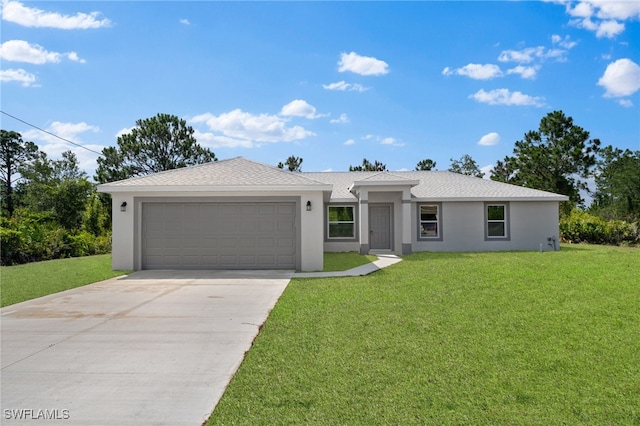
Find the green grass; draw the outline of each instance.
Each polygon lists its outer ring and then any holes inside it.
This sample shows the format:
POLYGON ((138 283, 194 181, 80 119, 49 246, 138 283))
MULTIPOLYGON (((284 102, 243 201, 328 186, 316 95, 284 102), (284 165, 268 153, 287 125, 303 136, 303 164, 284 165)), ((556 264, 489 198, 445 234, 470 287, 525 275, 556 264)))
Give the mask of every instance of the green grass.
POLYGON ((0 306, 5 306, 92 283, 128 273, 130 271, 112 271, 111 266, 111 254, 45 261, 13 266, 0 267, 0 306))
POLYGON ((324 272, 343 271, 351 269, 377 260, 377 256, 367 255, 361 255, 355 252, 340 252, 340 253, 324 252, 324 272))
POLYGON ((404 257, 404 261, 366 277, 293 280, 274 309, 207 424, 304 424, 563 425, 639 425, 640 421, 640 249, 580 245, 562 247, 561 252, 457 253, 419 253, 404 257))

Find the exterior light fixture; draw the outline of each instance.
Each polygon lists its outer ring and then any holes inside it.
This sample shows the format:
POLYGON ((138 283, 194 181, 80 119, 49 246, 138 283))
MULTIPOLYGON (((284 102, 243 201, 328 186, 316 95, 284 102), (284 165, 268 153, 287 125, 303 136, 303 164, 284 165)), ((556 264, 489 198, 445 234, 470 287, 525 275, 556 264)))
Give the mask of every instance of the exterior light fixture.
POLYGON ((122 202, 122 205, 121 203, 120 207, 121 212, 126 212, 127 202, 125 201, 126 202, 122 202))
POLYGON ((312 210, 311 201, 307 201, 306 205, 306 209, 307 211, 311 211, 312 210))

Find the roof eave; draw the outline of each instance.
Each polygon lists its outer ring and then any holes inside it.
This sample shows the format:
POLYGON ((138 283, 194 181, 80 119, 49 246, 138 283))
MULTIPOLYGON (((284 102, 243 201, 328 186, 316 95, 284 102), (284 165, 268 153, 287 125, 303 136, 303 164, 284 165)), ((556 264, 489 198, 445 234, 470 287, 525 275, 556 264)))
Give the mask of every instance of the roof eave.
POLYGON ((313 191, 332 192, 332 185, 286 185, 282 186, 276 185, 271 185, 267 186, 263 185, 225 186, 211 186, 189 185, 178 186, 174 185, 129 185, 131 186, 102 184, 97 186, 97 191, 103 193, 126 193, 149 192, 159 193, 160 192, 226 192, 304 192, 313 191))
POLYGON ((411 202, 474 202, 483 201, 492 202, 490 201, 499 202, 539 202, 543 201, 554 202, 568 201, 569 197, 559 195, 555 196, 548 196, 538 197, 532 196, 520 197, 508 196, 502 197, 498 196, 484 197, 420 197, 412 198, 411 202))

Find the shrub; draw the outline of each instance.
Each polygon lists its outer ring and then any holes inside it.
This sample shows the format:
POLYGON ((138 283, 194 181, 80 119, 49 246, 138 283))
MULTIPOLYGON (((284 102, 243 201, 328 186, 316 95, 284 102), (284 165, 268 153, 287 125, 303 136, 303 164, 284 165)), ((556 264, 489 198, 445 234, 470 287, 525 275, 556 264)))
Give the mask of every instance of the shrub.
POLYGON ((631 223, 620 220, 605 220, 599 217, 577 209, 574 209, 570 214, 562 218, 560 222, 560 232, 562 241, 576 243, 584 242, 596 244, 611 244, 618 245, 623 243, 628 244, 640 244, 640 235, 638 223, 631 223))
POLYGON ((87 231, 71 232, 63 228, 48 213, 40 213, 36 214, 24 212, 19 212, 11 219, 1 218, 0 239, 1 255, 0 264, 8 265, 70 257, 76 257, 89 255, 110 253, 111 249, 111 237, 110 233, 100 236, 96 236, 87 231))

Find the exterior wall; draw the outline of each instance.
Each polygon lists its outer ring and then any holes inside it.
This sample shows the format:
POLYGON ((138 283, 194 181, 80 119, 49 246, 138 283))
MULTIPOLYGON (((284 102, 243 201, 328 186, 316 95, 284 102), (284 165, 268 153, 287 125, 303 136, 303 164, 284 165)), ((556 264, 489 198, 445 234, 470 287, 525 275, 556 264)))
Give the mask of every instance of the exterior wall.
POLYGON ((133 270, 140 269, 141 261, 141 249, 140 245, 142 224, 141 203, 150 199, 157 200, 175 201, 183 198, 189 201, 215 202, 233 199, 235 201, 257 201, 261 198, 272 201, 278 198, 285 199, 298 198, 299 209, 298 214, 300 226, 300 239, 298 248, 300 259, 300 269, 304 271, 323 270, 323 253, 324 249, 322 232, 318 232, 322 225, 324 219, 323 210, 323 194, 320 190, 300 193, 283 192, 269 193, 204 193, 200 192, 172 193, 153 192, 135 193, 120 193, 112 194, 113 219, 112 224, 113 233, 112 240, 112 266, 114 270, 133 270), (126 212, 120 212, 120 206, 123 202, 127 202, 126 212), (307 201, 311 201, 312 211, 306 211, 307 201))
POLYGON ((112 268, 115 270, 134 270, 134 230, 135 208, 132 194, 112 194, 112 268), (127 203, 126 211, 122 212, 120 207, 123 202, 127 203))
POLYGON ((323 256, 324 248, 323 241, 324 239, 322 230, 324 217, 323 193, 318 191, 311 193, 303 194, 301 200, 301 210, 300 214, 301 220, 301 271, 321 271, 323 268, 323 256), (306 205, 307 201, 311 201, 311 211, 306 211, 306 205))
MULTIPOLYGON (((357 252, 362 251, 362 245, 366 246, 365 252, 369 252, 369 222, 368 218, 369 210, 369 206, 377 204, 391 204, 392 236, 392 252, 396 254, 403 254, 403 246, 410 246, 410 238, 411 226, 404 226, 403 215, 408 216, 407 212, 403 211, 403 205, 402 200, 404 194, 409 200, 409 192, 406 194, 392 187, 390 188, 382 188, 382 191, 363 190, 360 194, 360 200, 367 201, 364 203, 360 203, 357 209, 358 218, 356 224, 358 228, 356 235, 361 236, 354 241, 335 241, 325 240, 324 245, 324 251, 331 252, 346 252, 353 251, 357 252)), ((327 219, 325 214, 323 217, 323 229, 327 228, 327 219)), ((334 203, 337 205, 346 203, 334 203)))
POLYGON ((413 235, 412 239, 413 251, 486 251, 519 250, 554 250, 558 248, 559 224, 558 202, 508 202, 509 208, 508 226, 509 230, 509 240, 485 240, 485 225, 484 202, 442 202, 441 223, 442 241, 424 241, 418 239, 418 203, 412 206, 412 219, 413 235), (557 244, 549 243, 548 238, 555 238, 557 244))

